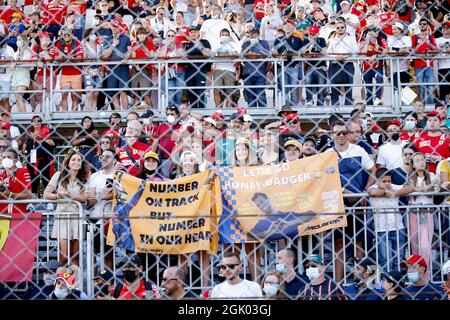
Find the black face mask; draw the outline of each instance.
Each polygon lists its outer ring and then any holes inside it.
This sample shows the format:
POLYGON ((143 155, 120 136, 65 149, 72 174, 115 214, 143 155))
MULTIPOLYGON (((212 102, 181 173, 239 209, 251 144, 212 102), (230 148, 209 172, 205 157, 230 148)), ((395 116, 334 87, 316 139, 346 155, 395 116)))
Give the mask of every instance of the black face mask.
POLYGON ((106 284, 96 284, 95 287, 95 289, 98 295, 102 297, 108 296, 109 292, 109 286, 106 284))
POLYGON ((130 282, 134 282, 137 278, 138 277, 136 273, 136 271, 132 270, 127 270, 122 273, 124 273, 124 277, 126 281, 130 282))
POLYGON ((156 170, 151 170, 145 169, 145 173, 148 175, 154 175, 156 172, 156 170))
POLYGON ((390 136, 393 141, 397 141, 400 137, 400 135, 397 131, 396 133, 391 133, 390 136))

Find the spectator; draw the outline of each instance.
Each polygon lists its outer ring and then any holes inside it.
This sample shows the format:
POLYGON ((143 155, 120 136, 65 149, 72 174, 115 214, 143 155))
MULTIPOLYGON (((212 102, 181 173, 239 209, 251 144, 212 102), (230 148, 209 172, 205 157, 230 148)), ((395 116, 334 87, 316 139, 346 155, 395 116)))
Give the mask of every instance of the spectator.
POLYGON ((96 154, 97 141, 99 140, 100 136, 91 117, 85 115, 80 122, 81 131, 75 130, 72 139, 72 144, 74 147, 78 147, 79 151, 83 155, 86 166, 86 172, 90 172, 94 162, 94 158, 96 154))
POLYGON ((368 143, 375 152, 378 148, 380 146, 384 143, 385 139, 384 134, 381 129, 376 122, 374 117, 372 113, 366 111, 365 116, 365 121, 363 121, 362 127, 364 131, 363 140, 367 145, 368 143))
POLYGON ((443 284, 444 291, 447 295, 448 296, 448 300, 450 300, 450 260, 447 260, 447 262, 445 262, 442 268, 442 274, 445 282, 443 284))
POLYGON ((65 3, 64 5, 61 0, 53 0, 41 6, 43 22, 47 27, 46 31, 51 34, 51 39, 57 38, 62 25, 64 24, 64 21, 68 8, 65 3))
POLYGON ((285 285, 283 282, 283 278, 281 274, 275 270, 267 272, 262 281, 262 291, 264 296, 268 299, 273 299, 280 300, 285 299, 285 291, 286 293, 285 285))
POLYGON ((261 38, 267 42, 271 48, 273 48, 277 33, 277 29, 283 25, 283 21, 279 15, 275 13, 274 6, 272 3, 267 3, 264 8, 265 12, 265 16, 261 19, 261 29, 260 27, 261 38))
POLYGON ((361 125, 354 121, 350 120, 347 125, 349 130, 348 135, 348 141, 349 143, 357 145, 361 147, 370 155, 372 160, 374 160, 374 150, 370 144, 364 139, 362 139, 362 129, 361 125))
MULTIPOLYGON (((128 87, 129 79, 129 74, 128 65, 124 63, 121 63, 117 65, 108 65, 107 82, 107 89, 117 89, 114 91, 119 92, 119 97, 116 93, 111 97, 111 91, 107 94, 109 99, 113 101, 113 105, 115 110, 121 109, 126 110, 128 109, 128 102, 126 90, 128 87)), ((131 44, 130 39, 127 35, 123 33, 123 26, 119 20, 115 19, 111 20, 112 32, 112 36, 108 38, 102 52, 102 58, 117 61, 117 59, 128 59, 131 48, 131 44)))
MULTIPOLYGON (((215 3, 212 7, 212 13, 211 18, 204 21, 201 25, 200 34, 200 38, 207 40, 210 44, 212 49, 216 51, 216 48, 220 47, 220 43, 222 39, 220 38, 222 33, 223 29, 227 29, 229 37, 231 33, 231 28, 227 21, 224 20, 221 16, 222 11, 220 6, 215 3)), ((236 37, 233 33, 232 37, 234 42, 238 42, 236 37)))
POLYGON ((140 141, 149 145, 152 146, 154 141, 154 132, 157 131, 158 125, 153 121, 154 117, 154 113, 152 110, 148 110, 143 114, 142 114, 141 118, 144 125, 143 130, 143 134, 145 135, 141 136, 141 137, 140 141))
MULTIPOLYGON (((84 59, 95 59, 99 60, 101 57, 102 48, 95 29, 90 28, 85 31, 83 38, 85 39, 82 43, 84 55, 84 59)), ((83 85, 84 89, 88 90, 101 89, 103 85, 103 80, 104 76, 102 66, 85 66, 82 71, 83 85)), ((86 91, 86 100, 84 110, 89 111, 97 110, 97 100, 99 95, 99 91, 86 91)))
MULTIPOLYGON (((237 71, 233 62, 215 62, 213 68, 213 72, 214 86, 223 86, 226 88, 214 89, 214 101, 217 108, 221 108, 223 103, 228 108, 234 106, 237 101, 237 90, 231 87, 235 85, 235 80, 237 71)), ((213 46, 212 54, 216 56, 228 56, 237 55, 237 50, 228 30, 224 28, 220 32, 220 43, 216 44, 215 49, 213 46)))
POLYGON ((405 283, 404 277, 402 273, 398 271, 392 271, 387 273, 384 273, 380 276, 383 282, 383 286, 385 295, 384 300, 395 300, 393 301, 402 300, 408 300, 404 293, 405 283))
POLYGON ((377 265, 371 262, 370 259, 355 259, 355 265, 353 270, 354 282, 346 288, 346 293, 354 300, 382 300, 381 297, 383 290, 382 288, 377 288, 376 279, 377 281, 377 265))
POLYGON ((345 293, 341 287, 334 280, 325 278, 325 272, 326 266, 324 265, 322 256, 315 254, 310 254, 306 260, 306 274, 310 281, 299 294, 298 300, 347 300, 345 293))
MULTIPOLYGON (((434 85, 428 84, 434 82, 433 61, 429 59, 425 60, 418 59, 414 59, 413 63, 417 82, 418 83, 419 99, 429 104, 434 103, 433 96, 434 85)), ((434 35, 430 31, 429 22, 423 17, 419 22, 420 32, 411 36, 413 52, 422 54, 430 51, 434 51, 438 50, 434 35)))
MULTIPOLYGON (((8 64, 3 64, 0 68, 0 88, 2 93, 0 94, 1 102, 0 106, 2 107, 2 112, 10 112, 11 108, 9 101, 9 93, 11 90, 11 81, 13 74, 13 70, 11 67, 12 65, 8 66, 8 64)), ((0 34, 0 60, 14 61, 15 55, 13 48, 7 44, 6 38, 0 34)))
POLYGON ((25 31, 25 27, 22 22, 22 15, 19 13, 13 13, 11 17, 12 20, 10 26, 9 24, 8 33, 8 45, 9 45, 15 50, 17 50, 17 37, 25 31))
MULTIPOLYGON (((317 94, 317 106, 324 106, 325 102, 325 91, 326 93, 325 85, 327 82, 327 66, 325 61, 308 61, 305 65, 305 85, 322 85, 322 87, 318 87, 312 88, 306 87, 306 106, 313 106, 313 94, 317 94)), ((325 54, 327 45, 325 39, 319 36, 319 28, 313 24, 308 31, 307 36, 304 40, 304 45, 301 51, 305 58, 312 54, 312 57, 321 57, 325 54)))
MULTIPOLYGON (((392 183, 395 185, 403 185, 407 184, 408 178, 412 172, 412 162, 411 158, 414 153, 414 151, 409 143, 402 148, 402 163, 400 167, 390 170, 392 177, 392 183)), ((408 205, 408 197, 400 197, 400 205, 408 205)))
POLYGON ((74 276, 69 273, 59 273, 56 278, 54 290, 51 295, 49 299, 52 300, 87 300, 86 297, 83 297, 83 293, 75 288, 76 280, 74 276))
MULTIPOLYGON (((399 53, 399 55, 405 55, 410 52, 412 43, 411 38, 404 34, 404 25, 399 22, 395 22, 392 27, 392 35, 387 36, 387 46, 390 53, 399 53)), ((401 86, 404 86, 408 84, 410 79, 409 67, 410 63, 409 59, 400 59, 395 65, 391 66, 391 72, 393 72, 393 83, 394 87, 397 92, 401 92, 401 86)))
MULTIPOLYGON (((244 66, 242 75, 244 83, 248 106, 250 108, 259 106, 260 107, 267 107, 267 101, 265 92, 266 74, 272 74, 271 63, 263 62, 252 62, 248 61, 244 66), (248 88, 252 86, 256 87, 248 88)), ((259 35, 258 29, 254 29, 249 32, 250 36, 249 40, 243 42, 241 54, 242 54, 247 58, 256 58, 260 56, 266 57, 270 55, 270 49, 268 41, 258 39, 259 35)))
POLYGON ((106 270, 98 271, 92 280, 94 283, 94 300, 113 300, 112 293, 114 289, 114 276, 110 271, 106 270))
POLYGON ((220 272, 220 276, 221 276, 227 279, 223 282, 214 286, 210 295, 211 299, 236 298, 249 298, 256 299, 262 297, 262 292, 260 286, 255 282, 240 278, 240 273, 243 269, 239 254, 233 252, 231 253, 226 253, 222 259, 221 263, 218 265, 220 272))
POLYGON ((285 161, 289 161, 287 162, 294 161, 300 159, 303 151, 303 147, 301 143, 299 141, 295 140, 288 140, 284 145, 284 149, 285 161))
POLYGON ((304 158, 316 155, 317 154, 318 154, 316 146, 317 144, 317 139, 313 136, 306 136, 304 140, 302 157, 304 158))
POLYGON ((43 271, 43 280, 36 283, 34 282, 30 282, 28 287, 22 298, 24 300, 48 300, 55 288, 56 274, 57 269, 62 265, 56 260, 51 259, 47 261, 44 266, 43 271))
POLYGON ((400 135, 400 139, 403 141, 410 141, 418 130, 419 121, 418 118, 417 113, 411 111, 406 113, 403 122, 403 130, 400 135))
POLYGON ((436 102, 435 105, 435 111, 437 111, 440 119, 441 119, 440 126, 443 127, 444 130, 449 128, 450 127, 449 123, 450 121, 446 118, 448 118, 448 108, 446 104, 441 102, 436 102))
POLYGON ((143 179, 149 181, 153 181, 157 182, 159 181, 163 181, 167 180, 159 173, 160 170, 158 153, 157 155, 155 152, 150 151, 146 153, 145 152, 144 159, 143 164, 142 164, 138 174, 137 175, 138 178, 143 179))
POLYGON ((7 3, 8 5, 4 7, 0 15, 0 21, 4 21, 7 25, 11 24, 12 20, 12 15, 15 13, 19 13, 23 19, 25 16, 20 7, 18 4, 17 0, 9 0, 7 3))
POLYGON ((290 248, 285 248, 277 252, 276 259, 276 271, 282 275, 283 282, 285 286, 285 296, 289 299, 295 299, 298 295, 304 288, 307 282, 307 278, 303 275, 296 272, 296 256, 294 251, 290 248))
POLYGON ((379 147, 378 152, 376 163, 379 168, 387 168, 388 170, 392 170, 401 167, 403 162, 401 157, 403 148, 406 143, 400 139, 400 134, 401 122, 396 119, 390 121, 387 125, 386 130, 389 136, 389 140, 385 143, 379 147))
POLYGON ((387 168, 379 168, 376 173, 377 183, 371 186, 368 190, 370 204, 373 210, 374 221, 378 247, 378 263, 382 270, 388 272, 394 270, 398 270, 400 259, 404 260, 405 240, 405 236, 406 232, 400 210, 397 207, 399 203, 399 196, 405 196, 414 191, 414 187, 407 185, 406 186, 392 184, 392 174, 387 168))
POLYGON ((425 104, 423 101, 417 100, 414 104, 414 111, 417 114, 419 123, 418 124, 418 129, 420 130, 426 127, 426 123, 427 121, 424 112, 425 108, 425 104))
MULTIPOLYGON (((445 59, 438 59, 438 82, 442 84, 439 87, 439 100, 445 101, 448 97, 450 90, 450 57, 445 59)), ((436 39, 436 44, 440 52, 450 54, 450 20, 446 20, 442 25, 442 30, 443 36, 436 39)))
MULTIPOLYGON (((57 200, 61 199, 78 201, 83 203, 87 200, 84 194, 88 178, 88 174, 86 171, 82 154, 76 151, 70 150, 64 160, 61 171, 56 172, 52 177, 44 192, 43 198, 47 200, 57 200)), ((60 255, 59 260, 64 264, 69 261, 73 264, 78 265, 79 253, 79 213, 78 206, 70 202, 68 203, 57 203, 56 210, 57 213, 64 213, 64 216, 56 216, 56 219, 51 236, 59 240, 60 255)))
POLYGON ((450 157, 450 139, 447 134, 441 132, 440 124, 441 120, 437 111, 432 111, 427 114, 426 131, 418 132, 413 136, 412 141, 416 150, 424 154, 426 158, 427 168, 431 173, 436 173, 437 164, 443 159, 450 157))
POLYGON ((165 10, 163 6, 159 6, 156 10, 156 15, 153 19, 149 20, 151 21, 150 25, 153 30, 157 33, 160 39, 165 39, 167 34, 167 33, 173 25, 173 22, 165 16, 165 10))
MULTIPOLYGON (((189 99, 189 104, 194 108, 206 108, 206 104, 209 90, 205 89, 207 79, 207 75, 211 70, 211 63, 192 63, 186 65, 187 85, 189 87, 198 87, 189 89, 188 93, 189 99)), ((211 54, 211 46, 207 39, 200 39, 200 25, 194 25, 190 27, 189 32, 190 41, 186 45, 186 53, 188 58, 191 57, 195 59, 201 56, 209 57, 211 54)))
POLYGON ((134 176, 138 175, 142 162, 142 160, 146 152, 150 151, 151 147, 148 145, 138 141, 142 131, 142 126, 138 120, 131 120, 128 124, 126 129, 125 138, 126 144, 120 148, 116 151, 119 157, 119 161, 116 165, 116 170, 124 171, 134 176))
POLYGON ((145 300, 157 299, 160 297, 155 285, 149 281, 145 279, 143 271, 143 264, 141 258, 135 254, 131 254, 126 257, 126 260, 122 266, 123 278, 119 279, 118 280, 114 289, 113 298, 120 300, 128 300, 132 299, 145 300))
POLYGON ((171 300, 189 299, 189 298, 193 300, 196 296, 192 291, 186 291, 185 287, 186 275, 182 267, 169 267, 164 270, 162 278, 162 285, 164 289, 164 293, 167 298, 171 300))
POLYGON ((356 30, 360 28, 360 21, 357 15, 353 14, 350 10, 351 9, 350 4, 347 0, 345 0, 340 2, 340 6, 342 10, 342 14, 340 16, 344 18, 347 26, 347 32, 351 35, 356 35, 356 30))
POLYGON ((199 166, 197 162, 195 153, 191 151, 187 150, 181 154, 179 164, 177 168, 177 174, 176 178, 180 178, 189 176, 195 174, 199 173, 199 166))
POLYGON ((407 267, 407 278, 410 284, 410 285, 405 288, 405 293, 409 296, 411 300, 442 300, 444 296, 441 288, 435 284, 429 283, 425 274, 427 273, 428 265, 426 261, 421 255, 413 254, 404 263, 407 267))
POLYGON ((121 138, 120 133, 121 129, 120 124, 121 126, 121 115, 118 113, 114 112, 110 115, 108 123, 108 129, 106 130, 102 133, 102 137, 107 137, 112 141, 114 148, 115 149, 118 145, 121 138))
POLYGON ((279 131, 274 129, 265 129, 260 142, 260 147, 258 151, 258 160, 259 164, 275 164, 279 162, 279 144, 278 146, 279 138, 279 131))
POLYGON ((381 31, 374 25, 367 27, 367 31, 363 32, 362 39, 363 39, 360 44, 360 49, 361 53, 366 55, 371 58, 363 63, 363 79, 366 86, 367 98, 367 105, 372 105, 376 106, 383 103, 381 100, 383 91, 381 86, 376 87, 372 85, 374 80, 378 84, 383 84, 383 69, 384 65, 383 60, 379 60, 376 56, 381 54, 387 51, 387 43, 385 37, 381 36, 381 31))
MULTIPOLYGON (((12 73, 11 86, 14 91, 23 91, 27 90, 30 86, 31 82, 30 75, 31 68, 28 66, 21 66, 20 60, 32 60, 34 54, 29 46, 28 39, 25 35, 19 35, 17 38, 17 50, 15 54, 14 62, 12 69, 12 73)), ((15 95, 16 100, 17 112, 26 112, 25 103, 23 99, 24 92, 17 92, 15 95)))
POLYGON ((270 2, 267 0, 257 0, 253 2, 253 8, 254 16, 253 20, 255 24, 255 27, 259 29, 261 25, 262 20, 265 16, 265 5, 270 2))
POLYGON ((34 115, 32 118, 31 127, 25 136, 25 143, 23 146, 23 151, 27 154, 28 160, 28 170, 30 174, 32 186, 32 193, 36 196, 38 191, 41 180, 44 189, 46 187, 53 173, 54 168, 53 157, 55 143, 51 135, 51 130, 47 125, 43 125, 43 119, 38 115, 34 115))
POLYGON ((354 63, 346 60, 348 56, 359 53, 359 51, 355 36, 346 33, 346 24, 341 20, 336 20, 336 33, 331 38, 328 46, 327 53, 335 58, 335 60, 331 61, 328 72, 331 85, 331 102, 333 106, 337 106, 339 102, 339 98, 340 94, 339 85, 344 85, 345 94, 345 105, 352 105, 352 87, 345 86, 346 85, 353 84, 354 68, 354 63))
MULTIPOLYGON (((163 76, 168 78, 167 82, 169 87, 168 92, 169 92, 168 103, 170 105, 180 105, 183 101, 183 90, 185 78, 185 65, 180 63, 172 63, 167 66, 168 70, 164 71, 163 76), (176 87, 173 89, 171 88, 176 87)), ((174 29, 170 29, 167 33, 167 37, 166 42, 163 46, 159 48, 158 53, 157 52, 158 57, 167 58, 179 57, 183 56, 185 51, 183 48, 181 43, 176 43, 175 37, 176 33, 174 29)), ((161 83, 161 90, 166 90, 166 81, 164 77, 161 83)))

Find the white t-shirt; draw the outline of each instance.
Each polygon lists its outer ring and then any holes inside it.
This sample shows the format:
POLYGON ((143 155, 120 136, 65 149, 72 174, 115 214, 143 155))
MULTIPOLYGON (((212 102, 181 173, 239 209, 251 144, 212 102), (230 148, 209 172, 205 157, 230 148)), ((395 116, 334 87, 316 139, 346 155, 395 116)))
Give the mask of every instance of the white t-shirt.
MULTIPOLYGON (((385 198, 387 197, 370 197, 369 199, 373 212, 375 228, 376 232, 400 230, 404 228, 401 215, 398 209, 399 197, 385 198)), ((395 193, 403 188, 402 186, 392 184, 392 189, 395 193)), ((367 189, 369 190, 378 189, 378 185, 373 185, 367 189)))
MULTIPOLYGON (((106 185, 106 179, 113 179, 114 177, 113 173, 109 174, 104 174, 103 169, 91 175, 88 181, 88 188, 90 188, 92 193, 95 187, 95 195, 97 199, 100 199, 101 194, 104 189, 106 185)), ((112 209, 111 202, 106 200, 98 200, 97 202, 90 211, 90 217, 95 218, 101 217, 105 215, 110 216, 112 215, 112 209)))
POLYGON ((403 142, 399 144, 393 144, 389 142, 382 145, 378 150, 378 156, 376 162, 378 164, 383 165, 389 170, 401 167, 403 163, 402 154, 402 149, 406 142, 403 142))
MULTIPOLYGON (((429 205, 427 204, 433 205, 433 197, 431 196, 419 195, 421 196, 415 196, 411 197, 410 204, 416 204, 421 205, 419 204, 425 205, 429 205)), ((424 177, 418 177, 417 181, 417 185, 414 186, 416 187, 425 186, 426 182, 424 177)), ((434 173, 430 172, 429 171, 431 183, 438 182, 438 178, 436 177, 434 173)))
MULTIPOLYGON (((204 33, 203 39, 208 40, 211 46, 212 50, 214 50, 220 46, 220 32, 223 28, 229 30, 231 36, 236 44, 239 42, 235 34, 231 30, 230 26, 226 20, 220 19, 209 19, 204 21, 199 32, 204 33)), ((239 52, 240 48, 236 47, 235 50, 239 52)))
MULTIPOLYGON (((374 166, 374 162, 373 161, 368 154, 363 148, 358 145, 349 143, 347 150, 340 152, 339 153, 341 159, 362 157, 361 158, 361 165, 365 170, 369 170, 370 169, 374 166)), ((328 151, 336 151, 332 148, 328 149, 326 150, 328 151)))
POLYGON ((233 285, 230 284, 226 281, 213 287, 211 294, 211 298, 257 298, 262 297, 262 292, 260 286, 255 282, 246 280, 242 280, 240 283, 233 285))
MULTIPOLYGON (((388 36, 387 38, 387 42, 388 48, 395 51, 395 49, 401 49, 408 48, 410 49, 412 45, 412 41, 410 37, 406 36, 396 37, 392 36, 388 36)), ((409 70, 409 66, 410 62, 409 59, 401 59, 399 60, 404 62, 403 63, 399 63, 399 70, 400 72, 407 71, 409 70)), ((397 68, 395 67, 394 71, 397 68)))
MULTIPOLYGON (((0 48, 0 60, 7 60, 11 61, 15 60, 15 53, 13 49, 9 46, 7 44, 4 48, 0 48)), ((0 81, 11 81, 12 75, 11 64, 4 64, 0 66, 0 81)))
POLYGON ((343 38, 339 38, 336 36, 331 37, 328 48, 327 53, 332 54, 355 54, 359 53, 359 47, 357 42, 355 36, 347 33, 343 38))
POLYGON ((262 39, 267 41, 270 42, 274 42, 277 34, 277 28, 272 28, 269 26, 273 26, 277 27, 283 24, 283 20, 277 15, 273 14, 275 15, 269 16, 265 16, 261 21, 261 31, 262 39))
POLYGON ((11 125, 10 128, 11 143, 11 147, 16 150, 20 149, 19 148, 18 145, 17 138, 20 137, 20 130, 15 126, 11 125))
MULTIPOLYGON (((436 41, 438 48, 442 50, 448 50, 450 47, 450 38, 439 37, 441 38, 437 38, 436 41)), ((450 58, 445 58, 447 59, 438 59, 438 69, 450 69, 450 58)), ((443 54, 448 57, 450 55, 449 53, 443 54)))
MULTIPOLYGON (((237 55, 238 53, 234 45, 230 42, 226 42, 228 43, 220 44, 219 42, 219 46, 212 50, 212 54, 215 55, 223 55, 227 56, 232 55, 237 55)), ((233 62, 224 62, 222 63, 215 63, 214 66, 215 66, 215 70, 219 70, 233 72, 233 73, 236 71, 235 66, 233 62)))
POLYGON ((164 17, 162 22, 160 21, 155 17, 150 20, 150 25, 153 30, 158 33, 161 31, 165 32, 164 33, 164 37, 165 37, 167 33, 174 24, 172 21, 167 18, 164 17))

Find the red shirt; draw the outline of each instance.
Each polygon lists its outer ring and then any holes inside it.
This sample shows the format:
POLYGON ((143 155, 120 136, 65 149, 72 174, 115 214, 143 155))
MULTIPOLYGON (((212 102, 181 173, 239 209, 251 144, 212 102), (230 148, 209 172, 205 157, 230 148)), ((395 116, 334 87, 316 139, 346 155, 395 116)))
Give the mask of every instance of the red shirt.
MULTIPOLYGON (((66 42, 64 45, 64 48, 62 48, 62 41, 59 41, 56 46, 57 50, 54 51, 54 57, 57 57, 67 55, 72 59, 77 58, 83 58, 83 51, 81 43, 73 37, 72 41, 70 44, 66 42)), ((81 75, 81 68, 73 66, 63 66, 62 69, 61 74, 70 76, 75 75, 81 75)))
POLYGON ((351 13, 355 14, 356 15, 361 19, 361 13, 364 13, 368 11, 368 6, 365 2, 365 4, 358 3, 354 3, 351 8, 351 13))
MULTIPOLYGON (((437 155, 441 156, 444 159, 450 157, 450 139, 448 135, 444 134, 439 135, 434 137, 429 136, 428 130, 418 134, 412 138, 414 146, 418 152, 420 152, 424 154, 437 155)), ((437 163, 428 162, 427 167, 430 172, 436 173, 437 163)))
MULTIPOLYGON (((144 45, 138 45, 137 41, 132 41, 132 46, 133 50, 135 53, 136 58, 141 59, 150 58, 150 52, 155 52, 156 50, 154 44, 153 39, 149 37, 145 42, 144 45)), ((150 70, 155 69, 155 65, 150 64, 145 66, 145 68, 150 70)), ((141 67, 145 65, 140 65, 141 67)))
MULTIPOLYGON (((11 193, 17 194, 22 192, 27 189, 31 191, 31 180, 30 175, 27 168, 17 168, 14 176, 8 176, 5 170, 0 175, 0 181, 4 181, 4 184, 9 185, 8 189, 9 189, 11 193)), ((16 204, 11 207, 11 212, 20 213, 26 213, 27 204, 16 204)), ((8 213, 8 204, 0 204, 0 213, 8 213)), ((2 195, 1 196, 2 200, 7 198, 2 195)))
POLYGON ((278 3, 278 7, 281 12, 285 10, 287 7, 287 6, 291 4, 291 0, 279 0, 278 3))
MULTIPOLYGON (((126 282, 123 283, 123 286, 121 291, 117 299, 120 300, 142 299, 146 299, 145 292, 146 294, 145 282, 142 278, 138 288, 137 289, 134 293, 134 294, 130 292, 126 282)), ((159 299, 160 297, 154 285, 153 284, 152 289, 153 299, 159 299)))
MULTIPOLYGON (((431 50, 431 48, 428 42, 431 41, 431 44, 436 47, 436 42, 434 36, 435 35, 430 35, 423 39, 418 35, 413 35, 412 37, 411 35, 412 44, 412 48, 415 53, 423 53, 427 52, 431 50)), ((415 69, 425 67, 433 67, 433 60, 431 59, 424 60, 414 59, 413 61, 415 69)))
MULTIPOLYGON (((400 21, 403 21, 412 22, 412 7, 414 7, 414 1, 416 0, 408 0, 410 1, 409 2, 412 6, 405 15, 399 15, 398 17, 400 21)), ((397 0, 389 0, 390 3, 393 4, 399 1, 397 0)), ((394 10, 395 12, 395 8, 394 6, 394 10)))
POLYGON ((159 127, 154 130, 154 135, 155 139, 159 137, 160 137, 158 151, 160 152, 163 159, 167 159, 170 158, 170 155, 172 151, 176 144, 176 141, 172 140, 171 137, 173 130, 178 130, 182 127, 178 123, 173 129, 172 126, 167 123, 163 123, 158 126, 159 127))
POLYGON ((56 5, 52 3, 49 3, 45 5, 40 6, 42 11, 41 14, 42 15, 43 23, 47 25, 56 24, 64 25, 65 18, 67 11, 67 6, 61 3, 56 5))
POLYGON ((25 16, 23 12, 19 9, 17 8, 15 9, 9 8, 5 10, 3 10, 0 14, 0 20, 4 20, 7 25, 10 25, 12 20, 11 18, 12 14, 17 13, 21 14, 23 20, 25 17, 25 16))
POLYGON ((404 131, 400 133, 400 140, 405 141, 410 141, 411 139, 414 135, 414 133, 411 134, 411 136, 408 132, 404 131))
POLYGON ((264 12, 264 7, 266 3, 270 3, 269 2, 268 0, 254 0, 254 4, 253 4, 255 12, 255 16, 257 19, 261 19, 264 18, 265 14, 262 12, 263 13, 256 12, 256 9, 263 10, 264 12))
POLYGON ((73 3, 77 1, 73 0, 70 0, 71 6, 71 11, 74 12, 78 13, 78 14, 82 15, 86 12, 87 8, 87 3, 81 4, 81 5, 73 3))
MULTIPOLYGON (((369 43, 368 48, 367 54, 369 57, 377 54, 381 54, 383 51, 383 49, 387 48, 387 42, 385 38, 381 38, 380 43, 381 41, 381 47, 378 43, 369 43)), ((383 61, 381 60, 376 60, 372 62, 367 59, 363 61, 363 71, 367 71, 372 68, 377 69, 382 69, 383 67, 383 61)), ((366 41, 362 41, 362 46, 365 46, 366 41)))
MULTIPOLYGON (((188 39, 182 35, 177 35, 175 38, 175 42, 178 44, 188 43, 188 39)), ((187 37, 189 34, 189 27, 184 25, 180 27, 176 26, 181 29, 182 33, 184 33, 187 37)))
MULTIPOLYGON (((38 142, 41 142, 46 138, 49 136, 51 131, 49 127, 45 125, 42 125, 38 132, 38 134, 43 138, 41 139, 36 138, 35 140, 38 142)), ((34 132, 34 127, 31 127, 30 132, 34 132)))
MULTIPOLYGON (((35 57, 38 58, 41 53, 44 51, 41 46, 35 45, 32 47, 32 51, 35 53, 35 57)), ((56 55, 56 50, 53 46, 49 46, 48 49, 49 55, 53 57, 56 55)), ((50 77, 51 72, 49 67, 47 67, 46 69, 45 67, 46 77, 48 80, 50 77)), ((39 76, 43 76, 44 72, 44 68, 38 68, 37 71, 37 75, 39 76)), ((45 59, 41 59, 39 58, 44 64, 47 62, 45 59)))
POLYGON ((382 27, 384 32, 388 35, 393 35, 392 30, 392 24, 396 21, 398 20, 398 14, 393 12, 386 12, 388 13, 384 13, 378 14, 378 19, 382 27))
POLYGON ((139 141, 136 141, 130 148, 128 145, 120 148, 116 151, 118 155, 120 163, 126 167, 129 174, 135 176, 139 173, 139 169, 134 165, 132 160, 128 156, 127 148, 128 148, 136 163, 140 166, 142 165, 142 160, 145 153, 151 150, 150 146, 139 141))

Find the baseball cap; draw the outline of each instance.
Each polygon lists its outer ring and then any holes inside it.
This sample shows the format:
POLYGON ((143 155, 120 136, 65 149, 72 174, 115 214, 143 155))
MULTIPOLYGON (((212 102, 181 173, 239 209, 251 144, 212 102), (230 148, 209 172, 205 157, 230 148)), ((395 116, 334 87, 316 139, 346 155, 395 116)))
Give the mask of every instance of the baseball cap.
POLYGON ((174 111, 178 113, 179 113, 179 110, 176 106, 172 105, 170 107, 169 105, 166 109, 166 111, 174 111))
POLYGON ((307 136, 304 140, 304 142, 308 141, 312 141, 314 145, 317 145, 317 139, 313 136, 309 135, 311 136, 307 136))
POLYGON ((285 123, 286 122, 289 122, 291 120, 296 120, 300 121, 300 119, 296 113, 290 113, 286 115, 285 115, 283 119, 285 123))
POLYGON ((427 270, 428 266, 427 263, 423 257, 419 255, 411 255, 409 258, 402 262, 403 265, 408 264, 413 265, 418 264, 425 267, 427 270))
POLYGON ((199 24, 195 25, 191 25, 189 28, 190 32, 192 30, 197 30, 198 32, 201 28, 201 25, 197 25, 199 24))
POLYGON ((309 33, 314 35, 318 34, 320 30, 319 30, 318 26, 314 25, 313 25, 309 27, 309 33))
POLYGON ((242 117, 243 115, 241 114, 236 112, 236 113, 231 114, 230 119, 231 120, 241 119, 242 121, 242 117))
POLYGON ((224 114, 220 111, 217 111, 215 112, 211 115, 211 117, 214 121, 215 120, 218 118, 224 118, 224 114))
POLYGON ((367 270, 371 268, 371 267, 375 265, 371 260, 367 258, 365 259, 361 259, 355 258, 355 265, 357 265, 361 266, 367 270))
POLYGON ((450 27, 450 19, 449 21, 445 21, 442 25, 442 27, 446 26, 450 27))
POLYGON ((288 140, 284 145, 284 148, 287 148, 289 146, 293 146, 297 147, 300 151, 301 153, 303 150, 303 145, 298 141, 294 139, 290 139, 292 140, 288 140))
POLYGON ((389 271, 391 272, 381 274, 381 279, 383 279, 391 283, 395 283, 393 284, 398 285, 403 286, 404 276, 401 272, 397 271, 389 271))
POLYGON ((317 254, 311 254, 307 256, 306 260, 307 262, 309 261, 322 265, 323 263, 323 259, 321 255, 317 254))
POLYGON ((306 20, 301 21, 298 25, 298 28, 301 30, 308 30, 311 25, 310 21, 306 20))
POLYGON ((394 119, 389 122, 388 123, 386 128, 390 126, 391 125, 395 125, 399 127, 401 127, 401 125, 402 125, 400 120, 396 119, 394 119))
POLYGON ((216 121, 210 117, 206 117, 202 119, 204 120, 203 121, 207 122, 213 125, 214 126, 216 126, 216 121))
POLYGON ((129 265, 133 265, 139 267, 139 266, 143 266, 142 260, 138 255, 134 254, 127 256, 123 264, 123 267, 129 265))
POLYGON ((402 23, 397 22, 393 24, 393 27, 395 27, 403 31, 404 29, 404 27, 402 23))
POLYGON ((121 21, 118 19, 112 19, 111 21, 111 25, 115 27, 121 27, 122 25, 121 21))
POLYGON ((69 289, 72 289, 75 285, 76 280, 74 276, 72 274, 66 273, 59 273, 56 278, 55 282, 56 284, 56 280, 60 279, 63 280, 66 285, 69 289))
POLYGON ((18 18, 22 19, 22 15, 19 13, 16 12, 12 14, 11 18, 18 18))
POLYGON ((340 3, 341 8, 343 4, 351 5, 350 4, 347 0, 345 0, 340 3))
POLYGON ((296 10, 300 11, 301 10, 303 10, 304 12, 305 8, 303 5, 299 4, 297 4, 296 9, 296 10))
POLYGON ((44 31, 42 31, 39 35, 39 39, 41 39, 45 37, 49 37, 50 39, 50 34, 48 32, 44 31))
POLYGON ((249 145, 250 143, 248 139, 246 138, 241 137, 237 139, 236 140, 235 145, 241 144, 245 144, 249 145))
POLYGON ((439 112, 434 110, 432 111, 427 114, 427 118, 434 117, 440 117, 439 113, 437 113, 439 112))
POLYGON ((253 122, 253 117, 252 119, 251 115, 247 114, 244 114, 243 117, 243 121, 246 122, 253 122))
POLYGON ((148 110, 142 114, 141 118, 147 118, 152 117, 154 116, 154 112, 152 110, 148 110))
POLYGON ((101 279, 105 281, 106 282, 113 282, 113 277, 114 279, 113 273, 108 270, 104 269, 96 273, 93 279, 91 280, 100 279, 101 279))
POLYGON ((237 108, 236 112, 240 114, 242 114, 242 115, 247 113, 247 110, 244 108, 237 108))
POLYGON ((152 158, 159 162, 159 158, 158 154, 152 151, 148 152, 144 155, 144 160, 149 159, 147 158, 152 158))

